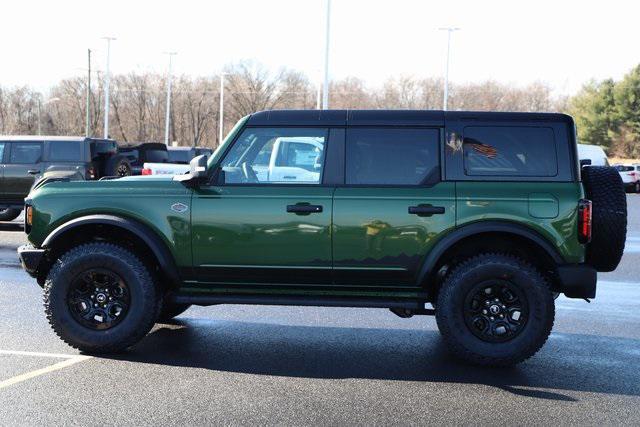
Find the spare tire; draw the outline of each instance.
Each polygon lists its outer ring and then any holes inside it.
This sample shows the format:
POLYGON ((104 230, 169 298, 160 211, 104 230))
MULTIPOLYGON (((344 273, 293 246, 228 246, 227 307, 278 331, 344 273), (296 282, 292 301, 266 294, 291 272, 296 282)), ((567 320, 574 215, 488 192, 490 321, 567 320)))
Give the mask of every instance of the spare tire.
POLYGON ((105 168, 105 176, 110 176, 121 177, 128 176, 132 175, 132 169, 130 164, 128 160, 125 156, 120 155, 116 155, 108 158, 105 168))
POLYGON ((586 258, 587 263, 594 267, 598 272, 606 272, 613 271, 618 265, 623 254, 626 240, 627 218, 627 206, 625 190, 620 176, 616 169, 609 167, 587 166, 582 169, 582 177, 587 199, 592 200, 592 239, 587 247, 586 258))

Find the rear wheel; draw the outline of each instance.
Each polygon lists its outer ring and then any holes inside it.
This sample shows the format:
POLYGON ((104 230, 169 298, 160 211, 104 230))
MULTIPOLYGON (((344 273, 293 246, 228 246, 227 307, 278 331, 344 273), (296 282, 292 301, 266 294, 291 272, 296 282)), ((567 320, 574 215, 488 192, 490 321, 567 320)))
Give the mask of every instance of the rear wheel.
POLYGON ((640 193, 640 181, 639 181, 635 183, 634 188, 634 192, 636 193, 640 193))
POLYGON ((7 209, 0 209, 0 221, 11 221, 15 219, 19 216, 22 211, 21 209, 9 208, 5 208, 7 209))
POLYGON ((159 310, 159 295, 155 284, 147 268, 135 255, 122 247, 107 243, 90 243, 72 249, 61 257, 49 272, 44 289, 44 301, 46 316, 55 333, 70 346, 86 352, 95 353, 107 353, 122 350, 134 344, 144 337, 153 326, 159 310))
POLYGON ((547 340, 554 322, 554 304, 553 295, 543 277, 538 270, 523 260, 512 256, 497 254, 483 254, 463 262, 450 273, 443 284, 437 300, 436 317, 439 329, 453 355, 467 362, 480 365, 495 366, 505 366, 517 364, 534 355, 547 340))

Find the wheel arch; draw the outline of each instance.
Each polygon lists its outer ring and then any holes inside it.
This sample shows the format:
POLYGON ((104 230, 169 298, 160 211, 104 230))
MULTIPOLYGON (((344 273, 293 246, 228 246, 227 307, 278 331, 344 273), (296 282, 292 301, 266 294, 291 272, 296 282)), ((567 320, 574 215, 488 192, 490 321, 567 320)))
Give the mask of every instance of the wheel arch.
POLYGON ((522 244, 524 248, 534 251, 527 258, 531 259, 537 256, 541 257, 537 262, 549 268, 554 268, 558 265, 564 263, 563 258, 558 250, 542 235, 529 227, 519 224, 503 221, 482 221, 461 226, 440 239, 429 253, 424 262, 418 277, 418 284, 432 290, 437 285, 438 274, 442 268, 451 259, 465 246, 487 246, 488 250, 500 252, 501 248, 500 244, 509 241, 516 245, 522 244))
POLYGON ((112 237, 116 238, 119 234, 131 238, 131 241, 148 249, 151 252, 141 256, 148 259, 152 256, 158 269, 164 276, 164 280, 171 286, 177 286, 180 281, 178 269, 174 259, 166 243, 149 227, 133 219, 113 215, 93 214, 72 219, 62 224, 55 229, 46 237, 41 246, 45 249, 53 250, 60 241, 65 246, 69 246, 72 237, 76 237, 78 232, 95 230, 101 228, 105 231, 117 231, 112 237))

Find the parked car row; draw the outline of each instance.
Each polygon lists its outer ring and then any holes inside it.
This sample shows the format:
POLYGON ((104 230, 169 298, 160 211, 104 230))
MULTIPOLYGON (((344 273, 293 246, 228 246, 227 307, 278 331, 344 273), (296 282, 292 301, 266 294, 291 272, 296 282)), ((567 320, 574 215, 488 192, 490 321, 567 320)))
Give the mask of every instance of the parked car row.
POLYGON ((211 149, 192 147, 167 147, 160 143, 145 143, 121 147, 115 140, 83 137, 53 136, 0 136, 0 221, 11 221, 19 216, 23 208, 25 198, 36 181, 43 179, 96 180, 106 177, 120 177, 142 174, 145 162, 154 162, 169 165, 174 162, 183 168, 196 155, 210 153, 211 149))
POLYGON ((627 191, 631 191, 636 193, 640 193, 640 164, 620 164, 614 166, 618 171, 622 179, 624 185, 627 191))

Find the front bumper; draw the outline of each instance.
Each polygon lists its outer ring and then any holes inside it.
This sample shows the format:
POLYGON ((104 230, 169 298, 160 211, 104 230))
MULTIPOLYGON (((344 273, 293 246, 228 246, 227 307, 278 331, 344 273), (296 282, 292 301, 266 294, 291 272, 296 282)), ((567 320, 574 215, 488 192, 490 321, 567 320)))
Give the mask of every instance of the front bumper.
POLYGON ((30 275, 35 278, 37 278, 37 272, 40 265, 44 257, 45 253, 45 249, 38 249, 31 245, 22 245, 17 250, 19 259, 24 270, 30 275))
POLYGON ((560 265, 557 270, 560 287, 560 291, 570 298, 595 298, 596 293, 597 271, 591 266, 587 264, 569 264, 567 265, 560 265))

